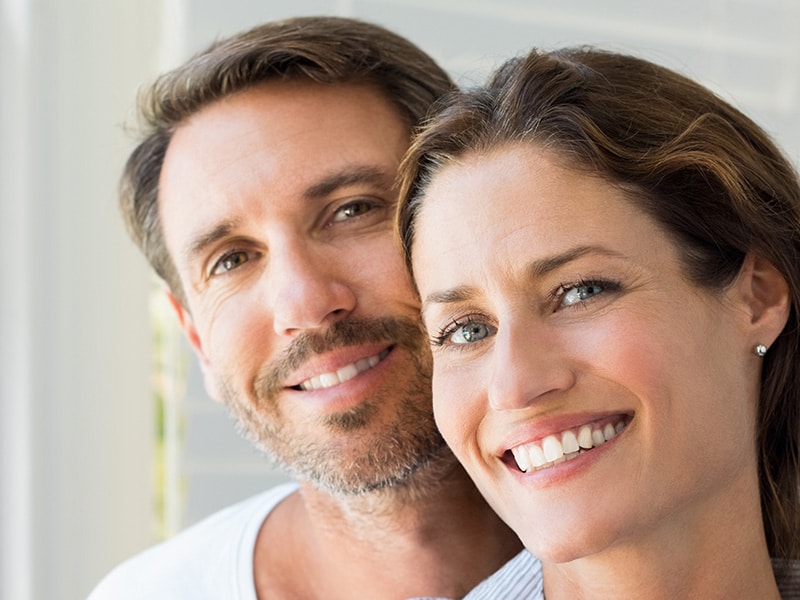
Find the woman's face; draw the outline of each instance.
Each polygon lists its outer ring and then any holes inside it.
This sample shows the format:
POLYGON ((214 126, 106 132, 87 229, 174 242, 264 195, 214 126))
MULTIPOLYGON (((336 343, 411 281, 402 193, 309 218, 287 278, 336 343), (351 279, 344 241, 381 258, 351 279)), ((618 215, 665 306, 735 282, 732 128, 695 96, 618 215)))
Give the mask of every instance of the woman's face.
POLYGON ((562 167, 549 155, 531 147, 510 145, 487 154, 472 154, 444 168, 432 181, 417 219, 412 266, 423 302, 423 319, 434 347, 433 407, 440 430, 490 503, 538 557, 559 563, 658 533, 669 534, 669 523, 689 523, 712 510, 731 510, 738 495, 758 495, 753 421, 759 369, 747 334, 751 317, 743 307, 738 280, 719 293, 700 289, 685 279, 676 247, 663 230, 618 189, 601 179, 562 167))

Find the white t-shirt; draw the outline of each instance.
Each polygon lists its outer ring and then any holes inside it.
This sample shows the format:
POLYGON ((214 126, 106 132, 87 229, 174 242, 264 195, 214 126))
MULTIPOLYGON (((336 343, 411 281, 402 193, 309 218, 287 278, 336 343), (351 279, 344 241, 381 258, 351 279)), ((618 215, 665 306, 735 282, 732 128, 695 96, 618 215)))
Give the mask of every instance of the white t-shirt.
MULTIPOLYGON (((102 580, 89 596, 90 600, 257 600, 253 575, 253 556, 256 539, 263 522, 277 504, 298 488, 295 483, 287 483, 229 507, 188 528, 176 536, 137 555, 117 567, 102 580)), ((463 600, 529 600, 541 597, 541 568, 539 562, 524 550, 476 588, 463 600)))

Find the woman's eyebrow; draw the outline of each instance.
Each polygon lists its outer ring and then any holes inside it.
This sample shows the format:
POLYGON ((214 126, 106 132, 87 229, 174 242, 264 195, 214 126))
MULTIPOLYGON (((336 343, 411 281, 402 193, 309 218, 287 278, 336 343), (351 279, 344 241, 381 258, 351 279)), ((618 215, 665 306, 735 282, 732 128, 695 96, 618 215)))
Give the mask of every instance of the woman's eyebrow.
MULTIPOLYGON (((533 261, 527 265, 525 270, 531 279, 541 278, 566 265, 588 254, 595 254, 618 258, 623 257, 620 253, 601 246, 587 245, 589 246, 578 246, 558 254, 533 261)), ((469 286, 458 286, 453 288, 434 292, 426 296, 421 305, 422 312, 432 304, 452 304, 466 301, 478 294, 477 288, 469 286)))
POLYGON ((600 247, 594 246, 579 246, 558 254, 531 262, 526 268, 528 275, 532 278, 537 278, 545 276, 563 266, 589 253, 597 253, 608 254, 608 251, 600 247))
POLYGON ((421 312, 424 312, 427 307, 432 304, 450 304, 463 302, 474 296, 478 292, 470 286, 460 286, 442 291, 434 292, 426 296, 421 305, 421 312))

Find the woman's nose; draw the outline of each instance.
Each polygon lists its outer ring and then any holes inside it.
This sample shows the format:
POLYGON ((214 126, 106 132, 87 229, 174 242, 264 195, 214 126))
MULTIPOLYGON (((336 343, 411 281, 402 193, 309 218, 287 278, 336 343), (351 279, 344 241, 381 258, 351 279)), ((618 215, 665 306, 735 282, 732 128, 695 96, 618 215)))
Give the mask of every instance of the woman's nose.
POLYGON ((552 394, 569 389, 574 383, 575 377, 566 353, 562 349, 556 333, 551 328, 525 321, 499 325, 494 344, 491 372, 488 389, 488 401, 493 410, 513 410, 526 407, 552 394))

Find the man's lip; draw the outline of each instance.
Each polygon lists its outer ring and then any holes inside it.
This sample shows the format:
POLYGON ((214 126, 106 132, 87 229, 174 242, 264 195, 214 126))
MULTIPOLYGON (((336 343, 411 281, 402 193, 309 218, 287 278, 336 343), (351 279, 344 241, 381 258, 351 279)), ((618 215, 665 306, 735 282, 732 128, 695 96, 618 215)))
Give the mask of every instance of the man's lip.
POLYGON ((332 373, 373 356, 381 355, 385 356, 393 348, 392 344, 383 343, 348 347, 341 348, 320 354, 315 354, 293 373, 285 387, 297 390, 302 383, 312 378, 328 373, 332 373))
POLYGON ((563 415, 555 417, 546 417, 539 419, 533 418, 513 429, 495 449, 495 455, 501 458, 512 448, 531 443, 540 442, 548 436, 559 434, 567 430, 577 430, 585 425, 623 419, 628 422, 632 419, 633 413, 626 411, 612 411, 602 413, 563 415))

